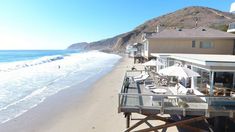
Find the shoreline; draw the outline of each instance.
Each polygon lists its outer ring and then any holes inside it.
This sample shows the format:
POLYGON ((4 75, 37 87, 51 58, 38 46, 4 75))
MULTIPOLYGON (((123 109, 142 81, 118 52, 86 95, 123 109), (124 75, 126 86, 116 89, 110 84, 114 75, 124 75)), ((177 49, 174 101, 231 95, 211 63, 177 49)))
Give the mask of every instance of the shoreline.
MULTIPOLYGON (((122 57, 112 68, 110 72, 104 73, 97 77, 95 77, 94 81, 89 84, 82 83, 78 86, 73 86, 67 89, 63 90, 52 96, 48 98, 37 106, 31 109, 18 117, 0 125, 0 131, 15 132, 13 131, 24 132, 57 131, 64 131, 60 128, 61 127, 66 129, 63 130, 68 131, 68 127, 74 130, 70 131, 79 131, 83 129, 84 131, 88 129, 89 126, 81 128, 77 127, 80 120, 81 124, 85 121, 80 119, 71 120, 71 117, 80 117, 79 115, 84 116, 83 112, 87 113, 86 110, 89 107, 93 107, 97 105, 96 101, 91 98, 99 98, 97 97, 90 97, 90 93, 93 96, 102 96, 100 95, 107 97, 108 94, 108 99, 118 99, 113 96, 117 96, 118 90, 121 88, 118 86, 114 86, 119 89, 115 89, 115 95, 109 95, 109 93, 105 93, 105 96, 100 93, 97 95, 98 92, 103 90, 96 85, 103 85, 103 81, 110 80, 110 76, 115 70, 119 69, 118 67, 122 65, 126 57, 122 57), (60 125, 58 127, 58 122, 69 122, 67 127, 64 127, 60 125), (76 87, 82 87, 87 89, 85 90, 76 90, 76 87), (72 128, 71 124, 75 123, 72 128), (54 130, 57 129, 59 130, 54 130)), ((112 103, 116 103, 115 108, 113 105, 115 112, 111 114, 118 115, 117 110, 117 105, 118 101, 116 100, 112 103)), ((91 125, 91 130, 93 130, 97 127, 95 125, 91 125)), ((122 120, 122 131, 125 124, 122 120)), ((123 78, 125 72, 122 73, 124 74, 119 77, 123 78)), ((125 120, 121 114, 121 119, 125 120)), ((89 121, 93 118, 88 118, 89 121)), ((103 104, 100 101, 99 104, 103 104)), ((103 102, 105 103, 106 98, 103 102)), ((83 124, 79 127, 84 126, 83 124)), ((97 110, 93 109, 95 113, 95 111, 97 110)), ((120 83, 120 79, 119 81, 118 83, 120 83)), ((122 83, 122 78, 121 81, 122 83)))

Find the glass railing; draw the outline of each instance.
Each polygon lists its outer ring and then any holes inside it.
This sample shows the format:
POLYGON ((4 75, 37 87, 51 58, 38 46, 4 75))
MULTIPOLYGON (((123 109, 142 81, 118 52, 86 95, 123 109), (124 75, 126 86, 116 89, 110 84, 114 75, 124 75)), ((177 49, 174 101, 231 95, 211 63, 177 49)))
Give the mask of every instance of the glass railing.
MULTIPOLYGON (((162 114, 168 114, 175 113, 174 111, 194 112, 195 115, 203 115, 208 116, 206 115, 210 112, 226 112, 230 114, 224 114, 229 116, 232 115, 232 117, 235 110, 235 98, 226 96, 219 96, 189 95, 168 95, 146 94, 142 94, 124 93, 120 93, 119 96, 119 112, 122 112, 122 109, 126 109, 145 110, 159 110, 161 115, 162 114)), ((186 112, 185 115, 187 115, 186 112)))

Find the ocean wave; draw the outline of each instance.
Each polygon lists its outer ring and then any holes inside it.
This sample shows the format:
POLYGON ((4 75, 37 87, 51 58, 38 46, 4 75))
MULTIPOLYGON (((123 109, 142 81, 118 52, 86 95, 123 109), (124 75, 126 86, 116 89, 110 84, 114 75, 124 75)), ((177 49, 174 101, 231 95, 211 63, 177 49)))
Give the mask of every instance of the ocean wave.
POLYGON ((6 106, 2 108, 0 108, 0 111, 4 110, 10 107, 11 106, 18 104, 20 102, 24 101, 33 97, 37 95, 38 95, 44 91, 47 87, 42 87, 44 88, 38 89, 34 91, 30 94, 26 96, 23 98, 11 103, 12 104, 9 104, 6 106))
MULTIPOLYGON (((42 102, 48 97, 68 88, 75 85, 78 86, 83 83, 87 81, 88 84, 93 81, 90 80, 104 73, 112 67, 121 57, 116 55, 108 54, 96 51, 91 52, 86 52, 75 54, 71 54, 68 56, 52 56, 44 57, 34 60, 15 63, 11 63, 11 65, 4 64, 6 67, 0 65, 0 69, 4 68, 10 72, 0 72, 0 78, 2 78, 0 85, 0 123, 6 122, 14 118, 19 116, 42 102), (23 67, 15 70, 7 69, 10 66, 14 68, 17 65, 23 65, 25 64, 29 65, 27 68, 23 67), (57 68, 59 64, 60 68, 57 68)), ((80 87, 75 87, 81 90, 80 87)))
MULTIPOLYGON (((52 62, 64 59, 65 56, 63 55, 57 55, 53 56, 47 56, 32 60, 27 61, 11 62, 4 63, 0 63, 0 72, 9 72, 11 71, 20 69, 28 67, 37 66, 43 64, 52 62)), ((68 56, 67 54, 66 56, 68 56)))

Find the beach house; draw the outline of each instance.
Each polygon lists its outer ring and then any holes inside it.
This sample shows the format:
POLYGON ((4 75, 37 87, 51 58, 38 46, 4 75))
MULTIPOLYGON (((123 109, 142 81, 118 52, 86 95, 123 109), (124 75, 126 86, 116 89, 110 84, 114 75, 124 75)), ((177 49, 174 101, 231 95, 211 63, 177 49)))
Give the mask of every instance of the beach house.
MULTIPOLYGON (((126 72, 121 90, 119 94, 119 104, 118 111, 124 113, 126 118, 127 128, 126 132, 132 131, 142 124, 146 124, 149 126, 139 131, 148 131, 161 129, 170 127, 171 126, 181 126, 189 130, 196 131, 204 131, 201 129, 186 125, 189 123, 206 120, 210 118, 214 120, 214 127, 225 121, 224 119, 230 120, 235 118, 235 67, 235 35, 230 33, 220 31, 208 28, 200 27, 199 28, 189 29, 166 29, 159 32, 148 34, 144 34, 142 38, 143 49, 141 54, 146 60, 153 58, 165 65, 159 68, 163 70, 175 66, 179 69, 187 69, 189 74, 194 74, 182 78, 187 78, 184 83, 180 83, 181 71, 174 70, 175 73, 163 76, 168 72, 138 71, 138 70, 126 72), (133 113, 137 113, 145 116, 145 118, 135 119, 140 121, 130 127, 130 118, 133 113), (160 116, 157 114, 169 114, 172 116, 177 115, 179 120, 170 120, 169 118, 160 116), (148 123, 152 119, 167 122, 163 125, 155 125, 148 123), (178 78, 176 79, 170 76, 176 76, 178 78), (185 116, 192 117, 184 119, 185 116), (186 85, 187 81, 191 85, 186 85)), ((169 71, 168 73, 172 73, 173 71, 169 71)))
POLYGON ((202 94, 208 95, 209 94, 213 96, 235 96, 235 92, 234 94, 235 88, 235 56, 233 55, 225 55, 203 54, 163 54, 153 53, 150 55, 155 56, 155 57, 166 61, 168 63, 165 63, 168 67, 175 64, 179 64, 185 67, 187 67, 201 75, 199 76, 201 77, 192 77, 190 81, 193 82, 194 86, 189 86, 202 92, 202 94))
POLYGON ((228 54, 233 55, 235 52, 234 47, 235 49, 235 34, 233 34, 213 29, 209 28, 201 27, 197 28, 189 29, 166 29, 162 31, 154 33, 150 35, 143 35, 142 40, 142 44, 144 45, 143 56, 145 59, 149 59, 152 57, 150 53, 177 53, 198 54, 228 54))
MULTIPOLYGON (((134 70, 126 72, 119 96, 119 103, 118 111, 124 113, 126 118, 127 128, 126 132, 134 130, 139 126, 146 123, 149 126, 139 131, 150 131, 162 129, 174 126, 180 126, 189 130, 198 131, 205 131, 197 127, 187 126, 189 123, 201 121, 209 119, 214 120, 214 126, 217 126, 221 123, 229 120, 232 121, 235 117, 235 91, 234 87, 235 81, 235 56, 233 55, 196 54, 183 54, 151 53, 152 56, 165 61, 166 67, 172 67, 176 64, 180 64, 178 67, 190 69, 188 74, 193 73, 193 74, 198 73, 199 75, 190 75, 186 78, 191 79, 191 86, 187 87, 180 84, 169 76, 164 77, 158 73, 134 70), (163 125, 155 125, 148 122, 152 120, 161 120, 167 123, 163 125), (169 114, 172 116, 176 115, 180 118, 173 120, 167 117, 162 117, 158 114, 169 114), (130 119, 131 115, 135 113, 145 116, 144 118, 130 119), (140 120, 135 124, 130 127, 130 120, 140 120), (167 79, 167 83, 163 83, 166 81, 167 79)), ((180 75, 181 77, 181 71, 173 71, 180 75)), ((225 124, 224 127, 228 127, 225 124)))
MULTIPOLYGON (((229 24, 227 32, 234 33, 235 33, 235 22, 229 24)), ((234 1, 231 5, 230 12, 231 13, 235 13, 235 3, 234 1)))
POLYGON ((135 44, 131 44, 127 45, 126 50, 127 53, 129 57, 133 57, 134 59, 134 63, 139 62, 143 62, 143 48, 144 50, 143 45, 142 43, 133 43, 135 44))

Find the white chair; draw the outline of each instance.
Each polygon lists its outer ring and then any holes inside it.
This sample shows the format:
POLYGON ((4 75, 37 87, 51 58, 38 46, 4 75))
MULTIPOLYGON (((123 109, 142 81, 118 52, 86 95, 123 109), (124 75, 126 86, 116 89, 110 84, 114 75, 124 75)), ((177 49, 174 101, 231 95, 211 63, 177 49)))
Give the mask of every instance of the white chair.
POLYGON ((134 81, 137 82, 143 81, 147 79, 149 76, 150 75, 144 75, 140 78, 135 79, 134 77, 134 81))
POLYGON ((176 84, 177 91, 178 89, 177 94, 183 95, 186 95, 188 91, 188 89, 184 87, 184 86, 179 83, 178 84, 177 86, 176 84))
POLYGON ((137 79, 141 78, 145 75, 147 75, 147 73, 146 72, 142 72, 142 73, 138 75, 133 77, 133 79, 137 79))
POLYGON ((235 98, 235 92, 233 91, 231 91, 230 94, 231 97, 234 98, 235 98))

